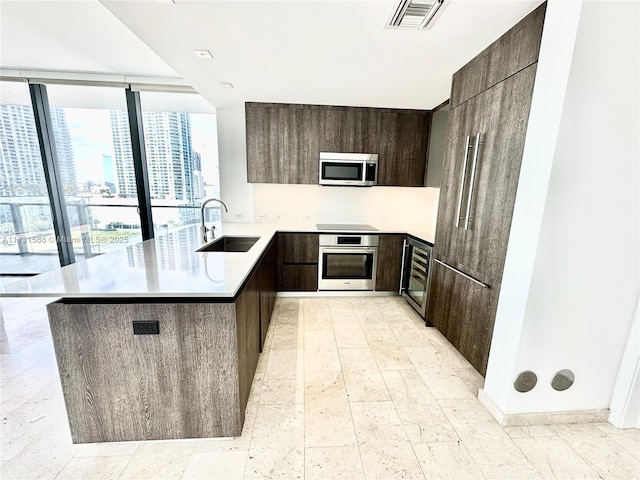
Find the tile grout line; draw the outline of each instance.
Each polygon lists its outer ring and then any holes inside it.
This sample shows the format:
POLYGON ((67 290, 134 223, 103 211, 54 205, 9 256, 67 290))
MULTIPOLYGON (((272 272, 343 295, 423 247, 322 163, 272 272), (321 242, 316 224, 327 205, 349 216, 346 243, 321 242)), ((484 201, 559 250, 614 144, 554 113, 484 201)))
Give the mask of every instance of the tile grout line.
MULTIPOLYGON (((356 403, 350 401, 348 397, 348 391, 347 393, 347 401, 354 431, 354 433, 356 440, 356 446, 358 453, 358 457, 360 461, 360 465, 363 477, 365 480, 367 476, 366 476, 364 468, 364 462, 362 458, 362 455, 360 447, 360 442, 358 437, 358 433, 353 416, 352 403, 356 403)), ((363 332, 363 334, 368 346, 368 341, 363 332)), ((356 317, 360 325, 360 319, 356 316, 356 317)), ((344 381, 344 371, 343 373, 343 383, 344 381)), ((346 381, 345 383, 345 392, 346 390, 346 381)), ((342 361, 341 366, 342 368, 342 361)), ((375 362, 375 356, 374 359, 375 362)))
MULTIPOLYGON (((487 479, 475 458, 470 453, 460 433, 442 407, 440 403, 431 390, 431 389, 420 373, 419 368, 404 349, 405 347, 401 345, 401 347, 408 357, 425 386, 433 398, 439 410, 445 417, 458 438, 457 442, 463 446, 466 452, 483 479, 487 479)), ((432 343, 432 345, 438 354, 439 352, 432 343)), ((414 443, 410 442, 413 448, 414 443)), ((431 342, 427 337, 427 341, 431 342)), ((426 472, 424 472, 426 478, 426 472)), ((414 453, 415 455, 415 448, 414 453)))

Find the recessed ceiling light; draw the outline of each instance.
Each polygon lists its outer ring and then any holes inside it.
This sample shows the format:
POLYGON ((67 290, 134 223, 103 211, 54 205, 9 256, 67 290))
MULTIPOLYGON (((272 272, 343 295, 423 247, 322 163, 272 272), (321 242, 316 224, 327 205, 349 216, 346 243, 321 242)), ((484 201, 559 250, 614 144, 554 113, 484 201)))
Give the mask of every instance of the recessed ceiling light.
POLYGON ((198 58, 207 59, 212 59, 213 57, 209 50, 202 50, 194 49, 194 53, 198 58))
POLYGON ((220 82, 223 88, 234 88, 234 85, 232 83, 228 82, 220 82))

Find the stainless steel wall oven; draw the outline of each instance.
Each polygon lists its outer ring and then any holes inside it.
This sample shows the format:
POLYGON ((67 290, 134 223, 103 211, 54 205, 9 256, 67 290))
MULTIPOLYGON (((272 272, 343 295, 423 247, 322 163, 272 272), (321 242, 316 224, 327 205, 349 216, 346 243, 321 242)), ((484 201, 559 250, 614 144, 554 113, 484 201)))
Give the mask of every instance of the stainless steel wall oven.
POLYGON ((379 239, 377 235, 353 235, 332 234, 319 236, 318 290, 375 290, 376 268, 379 239))

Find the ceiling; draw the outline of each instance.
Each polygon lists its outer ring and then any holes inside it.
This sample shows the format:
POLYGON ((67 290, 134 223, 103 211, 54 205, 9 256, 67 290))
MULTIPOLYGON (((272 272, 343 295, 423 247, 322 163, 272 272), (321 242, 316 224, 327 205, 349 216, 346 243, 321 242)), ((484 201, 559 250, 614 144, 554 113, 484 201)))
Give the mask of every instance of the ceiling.
POLYGON ((453 73, 537 6, 542 0, 446 0, 432 27, 424 32, 383 28, 396 4, 389 0, 350 1, 208 1, 170 0, 124 1, 97 0, 75 1, 14 2, 0 1, 1 33, 0 65, 4 68, 32 68, 173 77, 181 76, 218 108, 236 106, 245 101, 257 101, 432 109, 448 98, 453 73), (198 59, 192 49, 207 49, 214 55, 212 60, 198 59), (219 82, 232 82, 235 89, 223 89, 219 82))

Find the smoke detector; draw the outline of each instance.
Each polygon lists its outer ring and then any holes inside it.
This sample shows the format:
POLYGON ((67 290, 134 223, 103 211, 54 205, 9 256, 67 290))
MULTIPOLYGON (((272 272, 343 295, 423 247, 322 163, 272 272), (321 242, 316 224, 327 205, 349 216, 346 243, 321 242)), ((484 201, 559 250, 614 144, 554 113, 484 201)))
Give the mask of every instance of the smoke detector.
POLYGON ((388 22, 387 26, 393 28, 416 29, 424 30, 432 20, 445 0, 401 0, 391 16, 388 22))

